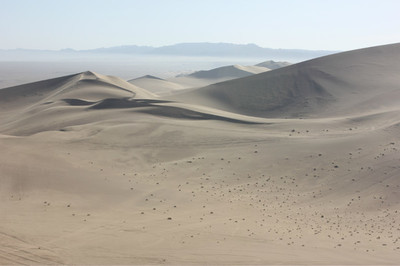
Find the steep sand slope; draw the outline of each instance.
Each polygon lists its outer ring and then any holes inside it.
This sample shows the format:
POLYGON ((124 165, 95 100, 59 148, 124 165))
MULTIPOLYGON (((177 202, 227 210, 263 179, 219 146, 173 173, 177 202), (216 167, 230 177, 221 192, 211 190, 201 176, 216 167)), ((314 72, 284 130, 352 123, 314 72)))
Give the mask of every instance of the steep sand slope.
POLYGON ((236 80, 228 81, 176 95, 172 99, 209 106, 239 113, 266 117, 331 116, 367 112, 371 110, 386 110, 398 107, 399 103, 400 57, 400 44, 389 45, 363 49, 327 56, 260 74, 236 80))
MULTIPOLYGON (((353 101, 355 110, 343 108, 345 115, 303 119, 259 118, 230 113, 208 107, 164 100, 120 79, 88 72, 66 77, 0 90, 0 264, 197 264, 251 265, 280 264, 326 265, 331 264, 397 264, 400 260, 400 166, 400 110, 394 107, 379 109, 369 103, 369 108, 358 105, 362 97, 369 98, 372 92, 351 98, 342 87, 323 84, 336 106, 347 106, 353 101)), ((390 83, 395 83, 396 73, 385 72, 399 67, 390 59, 377 56, 377 50, 384 57, 398 46, 385 46, 354 52, 363 54, 321 58, 320 67, 332 74, 328 79, 354 82, 356 92, 366 82, 344 74, 340 66, 346 65, 348 56, 353 56, 358 67, 352 72, 383 79, 375 82, 385 91, 390 83), (369 65, 370 73, 364 69, 369 65)), ((309 70, 308 64, 317 65, 311 61, 302 68, 295 66, 297 72, 313 74, 323 70, 309 70)), ((308 98, 322 97, 319 92, 308 88, 308 98)), ((224 99, 208 101, 206 95, 204 104, 210 106, 224 99)), ((238 99, 242 96, 238 88, 232 96, 238 99)), ((392 104, 399 100, 395 93, 391 95, 392 104)), ((247 90, 253 90, 251 78, 247 90)), ((291 68, 282 72, 291 73, 295 70, 291 68)))

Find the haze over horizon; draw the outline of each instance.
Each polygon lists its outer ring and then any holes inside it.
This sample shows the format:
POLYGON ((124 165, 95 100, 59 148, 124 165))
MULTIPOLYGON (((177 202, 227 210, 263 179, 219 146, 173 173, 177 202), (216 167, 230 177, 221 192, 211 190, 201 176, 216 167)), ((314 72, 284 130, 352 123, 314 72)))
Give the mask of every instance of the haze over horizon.
MULTIPOLYGON (((7 51, 19 50, 36 51, 64 52, 68 52, 72 51, 77 52, 96 52, 100 50, 108 50, 114 52, 113 49, 126 48, 132 48, 130 47, 139 48, 143 48, 146 53, 146 49, 155 49, 178 46, 187 45, 193 45, 193 47, 197 45, 226 45, 239 48, 249 47, 254 48, 260 48, 274 50, 284 50, 291 51, 289 50, 314 51, 320 51, 339 52, 342 50, 333 50, 313 49, 287 48, 274 48, 261 46, 257 44, 253 43, 241 43, 219 42, 214 42, 201 41, 197 42, 183 42, 165 45, 154 46, 148 45, 126 44, 117 45, 111 46, 94 47, 86 49, 77 49, 69 47, 65 48, 57 49, 21 48, 14 48, 0 49, 0 50, 7 51)), ((142 51, 136 52, 141 53, 142 51)))
POLYGON ((103 0, 97 1, 52 1, 46 0, 32 1, 22 0, 14 1, 4 0, 0 12, 0 31, 2 38, 0 49, 14 49, 18 48, 29 49, 57 50, 69 48, 79 50, 128 45, 152 46, 157 47, 181 43, 201 42, 246 44, 253 43, 261 47, 270 48, 320 50, 348 50, 391 43, 399 42, 398 28, 400 28, 400 22, 397 18, 397 13, 400 8, 400 2, 392 0, 377 1, 373 0, 365 1, 292 1, 288 3, 256 0, 250 1, 189 1, 131 1, 121 0, 112 2, 103 0))

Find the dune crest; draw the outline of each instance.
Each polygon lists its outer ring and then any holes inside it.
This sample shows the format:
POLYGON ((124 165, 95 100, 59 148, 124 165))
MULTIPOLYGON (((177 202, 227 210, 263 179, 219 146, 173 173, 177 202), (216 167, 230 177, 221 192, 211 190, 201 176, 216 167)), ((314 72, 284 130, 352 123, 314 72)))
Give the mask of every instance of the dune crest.
POLYGON ((285 67, 291 65, 291 63, 287 62, 282 62, 270 60, 269 61, 265 61, 255 65, 257 66, 264 67, 271 69, 271 70, 280 68, 285 67))

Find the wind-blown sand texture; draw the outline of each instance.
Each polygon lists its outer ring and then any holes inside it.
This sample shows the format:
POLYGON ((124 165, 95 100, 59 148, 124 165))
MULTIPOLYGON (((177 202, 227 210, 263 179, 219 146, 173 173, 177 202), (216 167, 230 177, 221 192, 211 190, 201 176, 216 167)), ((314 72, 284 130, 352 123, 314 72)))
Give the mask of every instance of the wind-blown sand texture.
POLYGON ((400 43, 336 54, 258 74, 161 97, 118 78, 88 72, 0 90, 0 264, 180 264, 398 264, 400 260, 400 43))

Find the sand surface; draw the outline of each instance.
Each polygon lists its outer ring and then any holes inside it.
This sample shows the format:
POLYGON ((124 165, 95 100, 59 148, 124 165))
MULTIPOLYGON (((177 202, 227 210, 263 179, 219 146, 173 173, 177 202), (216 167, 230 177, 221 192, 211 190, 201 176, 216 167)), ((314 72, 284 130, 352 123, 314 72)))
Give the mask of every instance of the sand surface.
MULTIPOLYGON (((128 80, 128 82, 135 85, 161 96, 167 96, 173 94, 179 90, 203 87, 208 85, 249 76, 265 72, 270 70, 269 68, 262 66, 253 66, 232 65, 215 68, 210 70, 204 70, 198 71, 188 74, 181 74, 167 79, 163 79, 155 76, 147 75, 134 79, 128 80)), ((279 68, 280 64, 290 64, 285 62, 273 62, 275 67, 279 68)), ((271 64, 264 61, 265 64, 271 64)))
POLYGON ((247 77, 164 97, 159 96, 116 77, 87 72, 0 90, 0 264, 223 264, 228 265, 301 264, 305 265, 348 264, 398 264, 400 260, 400 126, 400 44, 395 44, 333 55, 247 77), (303 106, 304 100, 308 101, 307 109, 303 106))

